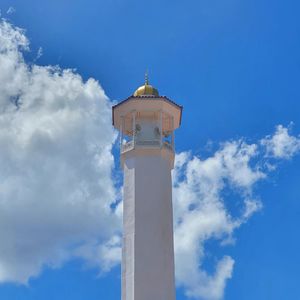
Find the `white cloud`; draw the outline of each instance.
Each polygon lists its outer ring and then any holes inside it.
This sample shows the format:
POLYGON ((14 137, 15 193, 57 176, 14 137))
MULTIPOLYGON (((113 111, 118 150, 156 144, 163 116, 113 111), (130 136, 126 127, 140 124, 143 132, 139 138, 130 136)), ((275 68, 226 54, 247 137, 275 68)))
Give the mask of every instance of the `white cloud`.
POLYGON ((102 243, 96 240, 90 241, 75 249, 74 255, 79 257, 85 259, 88 266, 96 266, 101 265, 102 273, 108 271, 116 265, 120 263, 121 253, 121 239, 120 235, 113 235, 106 243, 102 243))
POLYGON ((251 188, 255 182, 265 176, 261 171, 253 169, 249 166, 250 159, 256 155, 256 145, 248 145, 241 141, 225 143, 213 156, 203 160, 185 153, 179 154, 176 158, 176 166, 174 174, 174 190, 175 228, 176 275, 178 283, 186 288, 187 295, 195 298, 216 300, 222 298, 226 282, 231 276, 234 263, 232 258, 225 256, 218 262, 214 274, 209 274, 201 267, 205 258, 205 242, 210 239, 215 239, 221 242, 230 239, 234 230, 260 207, 253 204, 258 202, 251 199, 247 196, 247 205, 244 203, 244 210, 238 218, 233 218, 227 209, 221 195, 222 190, 228 185, 242 191, 246 195, 251 195, 251 188))
POLYGON ((93 78, 84 83, 80 76, 71 70, 63 70, 58 67, 27 65, 21 52, 28 49, 28 42, 23 31, 2 20, 0 27, 0 165, 0 282, 11 281, 26 283, 30 277, 38 275, 43 266, 56 267, 75 256, 81 256, 91 263, 100 264, 103 270, 107 270, 119 261, 116 257, 116 244, 111 239, 120 227, 119 217, 109 207, 115 200, 115 190, 111 175, 113 164, 111 149, 115 136, 111 124, 111 111, 110 104, 100 85, 93 78), (97 253, 97 261, 86 253, 97 253))
POLYGON ((267 156, 271 156, 271 157, 288 159, 290 158, 295 154, 300 151, 300 139, 297 137, 290 135, 289 130, 290 129, 282 126, 283 125, 279 125, 276 127, 276 131, 274 135, 270 136, 268 136, 261 141, 262 145, 266 147, 267 152, 267 156))

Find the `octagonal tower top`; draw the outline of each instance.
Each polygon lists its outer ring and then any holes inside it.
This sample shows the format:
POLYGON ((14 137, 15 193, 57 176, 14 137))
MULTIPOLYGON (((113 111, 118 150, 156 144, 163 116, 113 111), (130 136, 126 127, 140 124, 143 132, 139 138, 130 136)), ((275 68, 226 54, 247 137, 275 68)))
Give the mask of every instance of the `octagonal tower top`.
POLYGON ((157 89, 151 85, 149 83, 147 74, 146 73, 145 84, 141 86, 130 96, 112 107, 112 123, 115 128, 121 131, 125 134, 127 134, 126 125, 122 127, 122 120, 126 119, 129 121, 132 117, 132 112, 137 112, 141 116, 143 115, 156 114, 160 112, 166 116, 171 117, 165 119, 169 121, 172 117, 172 127, 170 123, 168 127, 166 123, 165 125, 168 129, 172 131, 176 129, 180 126, 181 122, 182 111, 183 107, 177 104, 165 96, 160 96, 157 89))
POLYGON ((174 142, 174 130, 180 127, 182 111, 182 107, 165 96, 160 96, 157 89, 150 85, 146 76, 145 84, 137 89, 133 95, 113 106, 112 111, 112 122, 114 127, 120 131, 121 165, 124 161, 124 158, 130 155, 147 155, 156 153, 164 155, 169 159, 172 168, 173 168, 175 151, 174 142))

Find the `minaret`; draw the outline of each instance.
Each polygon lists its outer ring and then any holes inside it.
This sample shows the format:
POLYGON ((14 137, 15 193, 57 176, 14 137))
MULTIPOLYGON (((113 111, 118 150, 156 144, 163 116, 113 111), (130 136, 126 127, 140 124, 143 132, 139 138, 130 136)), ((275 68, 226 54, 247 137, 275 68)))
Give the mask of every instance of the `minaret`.
POLYGON ((158 90, 148 84, 148 78, 146 77, 145 84, 137 89, 133 95, 113 107, 113 124, 120 132, 121 165, 124 171, 123 238, 122 261, 122 300, 175 300, 173 227, 172 204, 172 186, 171 171, 174 165, 174 130, 180 126, 182 107, 164 96, 159 96, 158 90))

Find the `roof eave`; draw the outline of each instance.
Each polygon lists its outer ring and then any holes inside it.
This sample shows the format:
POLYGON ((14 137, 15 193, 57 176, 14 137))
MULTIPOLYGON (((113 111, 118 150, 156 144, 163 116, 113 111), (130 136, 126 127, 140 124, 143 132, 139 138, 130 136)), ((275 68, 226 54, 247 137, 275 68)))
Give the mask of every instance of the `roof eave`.
POLYGON ((167 97, 165 96, 155 96, 150 95, 136 96, 132 95, 113 106, 112 107, 112 124, 114 127, 114 109, 119 106, 132 99, 145 99, 150 98, 148 99, 156 98, 160 98, 179 108, 180 110, 180 116, 179 125, 181 125, 182 116, 183 106, 179 105, 167 97))

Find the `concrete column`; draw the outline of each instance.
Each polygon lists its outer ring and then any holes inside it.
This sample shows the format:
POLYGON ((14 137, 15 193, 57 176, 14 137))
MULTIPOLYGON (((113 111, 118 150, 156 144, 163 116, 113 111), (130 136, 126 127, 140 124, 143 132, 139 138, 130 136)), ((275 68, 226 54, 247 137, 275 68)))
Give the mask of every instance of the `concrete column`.
POLYGON ((162 133, 163 129, 163 125, 162 122, 163 118, 162 120, 163 116, 162 112, 160 109, 159 116, 159 123, 160 139, 160 147, 162 147, 163 135, 163 131, 162 133))
POLYGON ((133 144, 134 146, 135 144, 135 140, 136 136, 135 138, 136 130, 136 111, 133 111, 132 114, 132 124, 133 122, 132 126, 133 138, 132 136, 133 144))
POLYGON ((172 115, 171 120, 171 128, 172 132, 171 134, 171 138, 172 148, 174 152, 175 150, 175 143, 174 128, 174 118, 172 115))
POLYGON ((124 224, 122 263, 122 300, 175 300, 174 265, 172 201, 171 166, 169 159, 160 154, 152 155, 134 155, 133 153, 124 156, 124 224))
POLYGON ((122 152, 123 136, 124 122, 124 118, 122 115, 121 119, 122 119, 120 126, 119 138, 120 152, 122 152))

